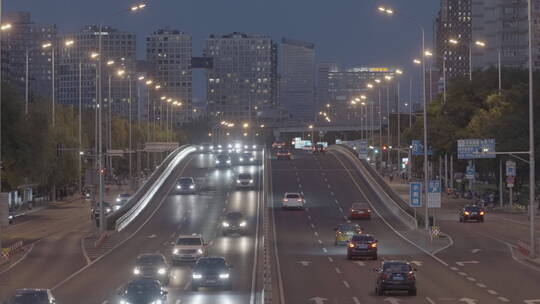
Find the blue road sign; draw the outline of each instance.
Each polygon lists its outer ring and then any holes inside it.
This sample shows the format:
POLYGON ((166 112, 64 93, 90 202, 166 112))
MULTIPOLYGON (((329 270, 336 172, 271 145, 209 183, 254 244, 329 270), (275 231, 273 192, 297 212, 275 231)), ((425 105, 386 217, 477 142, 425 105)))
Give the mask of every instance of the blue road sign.
POLYGON ((465 139, 461 140, 458 140, 458 159, 475 159, 490 158, 494 158, 497 156, 494 154, 495 150, 495 139, 465 139))
MULTIPOLYGON (((424 149, 423 145, 420 140, 412 140, 411 144, 412 148, 412 154, 413 156, 417 156, 424 155, 424 149)), ((429 146, 428 148, 428 155, 433 155, 433 152, 431 148, 429 146)))
POLYGON ((429 183, 427 197, 428 195, 428 207, 431 208, 441 208, 441 195, 442 191, 441 182, 440 180, 431 180, 429 183))
POLYGON ((472 163, 466 167, 466 179, 475 179, 475 165, 472 163))
POLYGON ((411 182, 410 185, 410 191, 409 195, 410 199, 409 202, 411 207, 421 207, 422 205, 422 183, 420 182, 411 182))

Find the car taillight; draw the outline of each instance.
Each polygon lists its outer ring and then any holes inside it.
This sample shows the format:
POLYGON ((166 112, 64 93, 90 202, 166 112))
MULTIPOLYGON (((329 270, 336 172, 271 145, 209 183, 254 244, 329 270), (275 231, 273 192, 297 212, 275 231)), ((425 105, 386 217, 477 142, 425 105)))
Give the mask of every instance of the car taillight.
POLYGON ((301 202, 303 200, 301 199, 297 199, 298 202, 301 202))
POLYGON ((288 199, 286 198, 282 200, 285 202, 288 202, 288 199))
POLYGON ((415 278, 414 274, 411 272, 410 271, 407 275, 408 279, 410 280, 414 280, 415 278))
POLYGON ((355 244, 353 243, 349 243, 349 245, 347 245, 351 248, 354 248, 355 246, 355 244))
POLYGON ((373 212, 369 209, 366 211, 369 213, 373 212))
POLYGON ((373 248, 376 248, 377 247, 377 243, 371 243, 371 245, 369 245, 373 248))
POLYGON ((383 280, 387 280, 390 279, 391 275, 388 273, 384 273, 381 275, 383 280))
POLYGON ((482 211, 481 210, 480 215, 484 215, 485 213, 486 212, 482 211))

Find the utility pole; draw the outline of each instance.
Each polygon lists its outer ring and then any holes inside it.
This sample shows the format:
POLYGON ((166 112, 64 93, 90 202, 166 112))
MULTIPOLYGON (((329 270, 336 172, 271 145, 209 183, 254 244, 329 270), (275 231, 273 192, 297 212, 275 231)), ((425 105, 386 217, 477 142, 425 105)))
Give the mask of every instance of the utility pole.
POLYGON ((528 35, 529 37, 528 41, 529 61, 529 162, 530 166, 529 179, 529 213, 530 221, 529 219, 530 231, 530 258, 536 258, 535 222, 535 215, 536 211, 535 202, 535 189, 536 185, 535 180, 535 168, 534 123, 534 94, 533 87, 534 83, 533 74, 533 37, 534 39, 533 30, 533 5, 532 0, 528 0, 528 19, 529 31, 528 35))

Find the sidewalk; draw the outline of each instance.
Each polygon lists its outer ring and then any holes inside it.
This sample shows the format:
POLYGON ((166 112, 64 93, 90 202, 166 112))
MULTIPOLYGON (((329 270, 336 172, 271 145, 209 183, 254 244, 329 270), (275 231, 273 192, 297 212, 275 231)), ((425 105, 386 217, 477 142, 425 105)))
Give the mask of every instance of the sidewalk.
MULTIPOLYGON (((18 241, 23 241, 24 246, 43 238, 48 237, 60 232, 64 232, 74 226, 82 223, 87 224, 89 231, 93 228, 90 217, 91 200, 74 195, 63 201, 54 202, 42 207, 37 207, 31 210, 28 210, 16 217, 13 224, 2 227, 2 247, 8 247, 9 245, 18 241)), ((109 192, 105 195, 105 200, 112 203, 119 193, 127 192, 127 186, 123 186, 120 190, 114 185, 109 192)))

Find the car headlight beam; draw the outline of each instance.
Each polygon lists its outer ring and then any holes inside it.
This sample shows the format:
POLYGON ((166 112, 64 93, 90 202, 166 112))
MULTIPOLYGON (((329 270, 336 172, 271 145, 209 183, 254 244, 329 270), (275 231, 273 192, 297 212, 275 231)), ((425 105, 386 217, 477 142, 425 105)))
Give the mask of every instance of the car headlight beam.
POLYGON ((134 268, 133 272, 135 275, 139 275, 140 274, 140 270, 137 266, 136 268, 134 268))
POLYGON ((222 279, 229 279, 230 276, 229 273, 221 273, 220 275, 219 273, 219 278, 222 279))
POLYGON ((202 277, 202 275, 198 273, 193 273, 192 276, 193 279, 201 279, 202 277))

